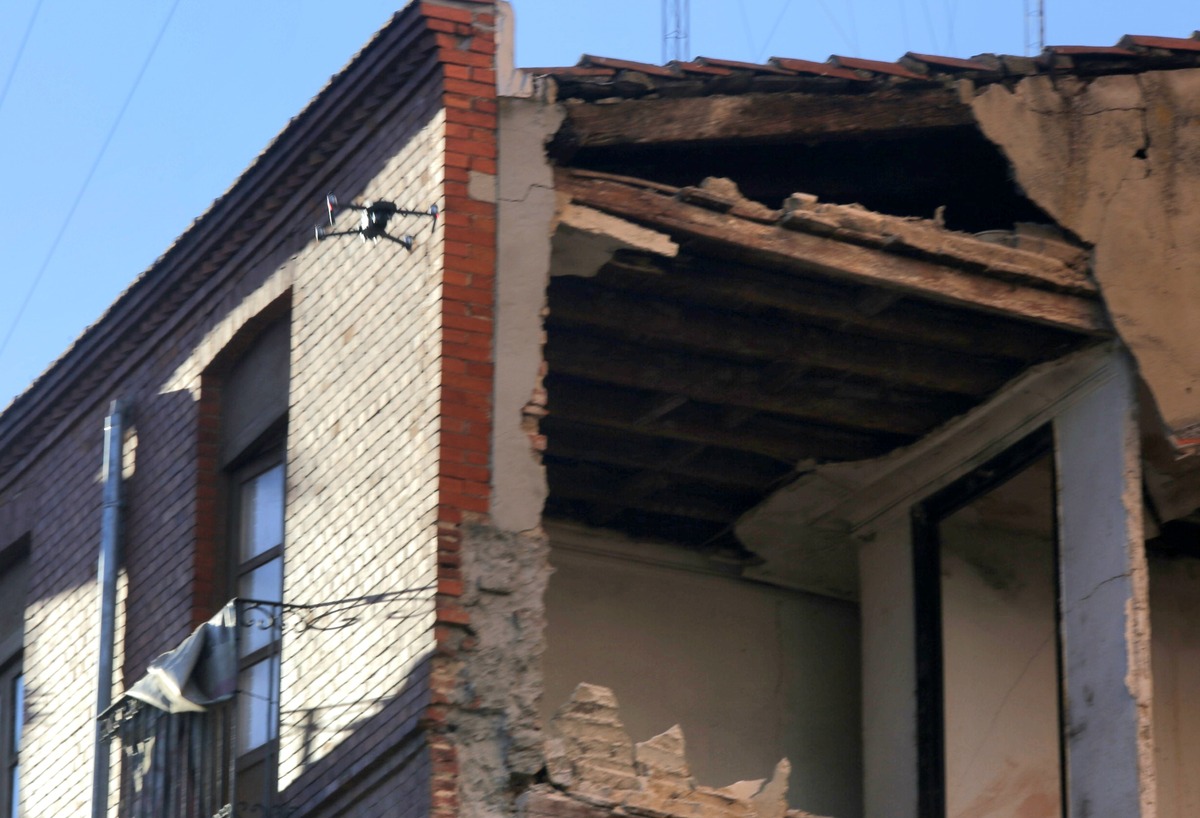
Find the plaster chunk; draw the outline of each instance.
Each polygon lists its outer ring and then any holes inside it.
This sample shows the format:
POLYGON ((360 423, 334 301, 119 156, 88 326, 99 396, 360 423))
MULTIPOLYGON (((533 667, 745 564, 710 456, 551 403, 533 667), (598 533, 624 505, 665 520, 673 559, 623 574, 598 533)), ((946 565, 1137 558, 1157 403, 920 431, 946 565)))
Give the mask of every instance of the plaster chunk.
POLYGON ((691 776, 685 756, 685 743, 682 728, 678 724, 673 726, 663 733, 635 745, 635 763, 638 774, 645 776, 674 778, 690 782, 691 776))
MULTIPOLYGON (((818 818, 809 813, 787 807, 787 793, 791 767, 787 758, 779 761, 770 780, 744 781, 722 788, 697 786, 686 759, 684 733, 679 725, 634 746, 620 720, 616 698, 607 687, 582 683, 551 720, 545 745, 546 764, 550 782, 578 801, 537 798, 538 803, 558 803, 553 812, 565 815, 576 811, 580 802, 602 809, 608 814, 632 812, 682 818, 818 818)), ((546 814, 539 809, 529 809, 528 814, 546 814)))
POLYGON ((679 247, 666 235, 583 205, 565 204, 559 213, 555 231, 552 238, 551 275, 571 274, 586 277, 594 276, 612 257, 617 250, 625 249, 642 251, 669 257, 677 256, 679 247))
POLYGON ((788 809, 787 802, 788 783, 791 771, 790 762, 785 758, 779 761, 771 778, 755 796, 752 800, 759 818, 783 818, 788 809))
POLYGON ((620 720, 615 695, 607 688, 581 683, 552 719, 549 728, 550 739, 546 744, 547 767, 550 779, 555 784, 608 794, 615 790, 633 790, 639 787, 633 763, 633 745, 620 720))

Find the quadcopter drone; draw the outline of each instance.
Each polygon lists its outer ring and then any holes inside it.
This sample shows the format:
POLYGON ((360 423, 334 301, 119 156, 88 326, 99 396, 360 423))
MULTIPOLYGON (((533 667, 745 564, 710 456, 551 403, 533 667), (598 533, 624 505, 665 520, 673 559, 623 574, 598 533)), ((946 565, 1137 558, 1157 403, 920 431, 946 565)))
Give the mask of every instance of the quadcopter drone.
MULTIPOLYGON (((439 212, 437 205, 433 205, 426 211, 418 211, 398 207, 395 203, 387 201, 375 201, 362 204, 349 203, 341 206, 361 213, 358 229, 338 231, 331 230, 322 225, 315 227, 315 236, 318 241, 331 237, 358 235, 364 242, 369 239, 374 243, 381 238, 397 243, 411 251, 414 240, 413 235, 405 235, 401 238, 391 235, 387 230, 388 221, 395 216, 426 216, 432 218, 432 226, 435 228, 439 212)), ((334 226, 335 212, 340 207, 336 196, 331 193, 325 197, 330 229, 334 226)))

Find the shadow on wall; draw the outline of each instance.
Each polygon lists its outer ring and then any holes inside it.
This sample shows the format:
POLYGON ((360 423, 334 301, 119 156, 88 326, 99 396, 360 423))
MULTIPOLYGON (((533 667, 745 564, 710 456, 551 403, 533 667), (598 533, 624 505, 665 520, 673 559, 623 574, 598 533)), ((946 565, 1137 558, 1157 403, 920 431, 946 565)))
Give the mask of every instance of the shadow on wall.
POLYGON ((396 695, 383 698, 321 705, 282 712, 281 731, 290 730, 302 734, 303 770, 294 782, 279 792, 279 802, 285 812, 296 817, 354 815, 363 818, 402 816, 428 816, 430 809, 432 765, 420 720, 429 702, 429 655, 419 660, 396 695), (360 708, 365 714, 349 723, 344 737, 332 751, 312 762, 312 740, 319 730, 317 726, 331 712, 348 708, 360 708))

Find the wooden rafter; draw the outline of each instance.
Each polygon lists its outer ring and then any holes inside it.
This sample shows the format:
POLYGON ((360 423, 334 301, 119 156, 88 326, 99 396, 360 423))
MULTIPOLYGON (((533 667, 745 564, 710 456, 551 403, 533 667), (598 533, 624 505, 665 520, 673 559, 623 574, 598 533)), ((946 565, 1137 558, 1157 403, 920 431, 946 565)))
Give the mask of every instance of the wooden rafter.
POLYGON ((593 280, 560 278, 552 282, 553 309, 547 323, 548 328, 575 326, 661 345, 683 346, 707 354, 744 357, 766 361, 785 361, 794 366, 809 366, 943 392, 974 395, 991 392, 1015 374, 1015 366, 996 360, 900 341, 881 346, 878 339, 788 320, 780 313, 777 318, 722 309, 699 307, 683 310, 678 304, 620 293, 593 280))
POLYGON ((577 176, 568 171, 559 171, 555 187, 569 194, 577 202, 669 234, 674 240, 715 257, 777 269, 818 275, 892 290, 969 310, 1008 316, 1089 335, 1108 334, 1108 322, 1098 298, 1078 294, 1039 289, 937 261, 909 256, 758 222, 688 204, 659 193, 592 176, 577 176))
POLYGON ((576 149, 622 146, 653 146, 710 143, 759 144, 785 141, 846 139, 885 135, 894 137, 923 131, 974 124, 971 112, 952 89, 939 88, 918 90, 885 90, 867 94, 842 96, 832 105, 827 95, 796 93, 750 94, 667 99, 629 100, 606 105, 568 104, 566 123, 555 142, 560 156, 576 149))
POLYGON ((585 378, 591 378, 628 388, 658 391, 712 404, 769 412, 803 421, 899 435, 920 436, 945 420, 947 410, 956 413, 969 405, 948 396, 893 389, 886 386, 809 372, 796 366, 782 376, 778 370, 679 351, 658 349, 609 338, 559 332, 545 348, 550 371, 585 378))
POLYGON ((547 385, 550 396, 549 407, 550 414, 579 423, 622 432, 629 432, 755 454, 792 466, 801 461, 854 460, 877 456, 916 439, 913 435, 874 433, 842 429, 766 415, 756 415, 733 429, 724 424, 724 407, 689 402, 667 416, 648 424, 639 423, 648 408, 659 401, 653 393, 628 389, 575 377, 565 377, 552 369, 547 385))

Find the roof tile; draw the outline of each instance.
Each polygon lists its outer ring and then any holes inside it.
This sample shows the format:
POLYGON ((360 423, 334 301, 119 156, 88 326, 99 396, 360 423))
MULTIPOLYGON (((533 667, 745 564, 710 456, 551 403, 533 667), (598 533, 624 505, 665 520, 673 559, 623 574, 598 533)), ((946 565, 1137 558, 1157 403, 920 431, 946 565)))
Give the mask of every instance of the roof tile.
POLYGON ((587 67, 598 67, 641 72, 647 75, 668 78, 673 78, 677 76, 670 68, 647 63, 590 55, 584 54, 579 63, 587 67))
POLYGON ((992 66, 981 61, 934 55, 922 54, 909 51, 903 58, 928 65, 940 70, 961 71, 989 71, 994 70, 992 66))
POLYGON ((769 62, 790 72, 817 76, 830 77, 865 82, 866 78, 852 71, 835 66, 831 64, 799 59, 772 57, 769 62))
POLYGON ((1136 35, 1125 35, 1117 45, 1125 48, 1134 47, 1183 51, 1195 51, 1200 52, 1200 39, 1194 35, 1190 38, 1178 38, 1136 35))
POLYGON ((1108 58, 1138 57, 1137 52, 1117 46, 1047 46, 1046 51, 1052 54, 1062 56, 1072 56, 1108 58))
POLYGON ((761 64, 705 57, 700 57, 696 59, 701 65, 718 67, 763 73, 780 74, 790 74, 791 72, 778 66, 769 64, 761 64))
POLYGON ((713 65, 702 64, 692 61, 671 61, 670 65, 677 70, 685 74, 700 74, 718 76, 727 76, 735 72, 731 70, 713 65))
POLYGON ((896 63, 834 55, 830 57, 830 62, 840 67, 899 77, 907 79, 929 79, 896 63))

